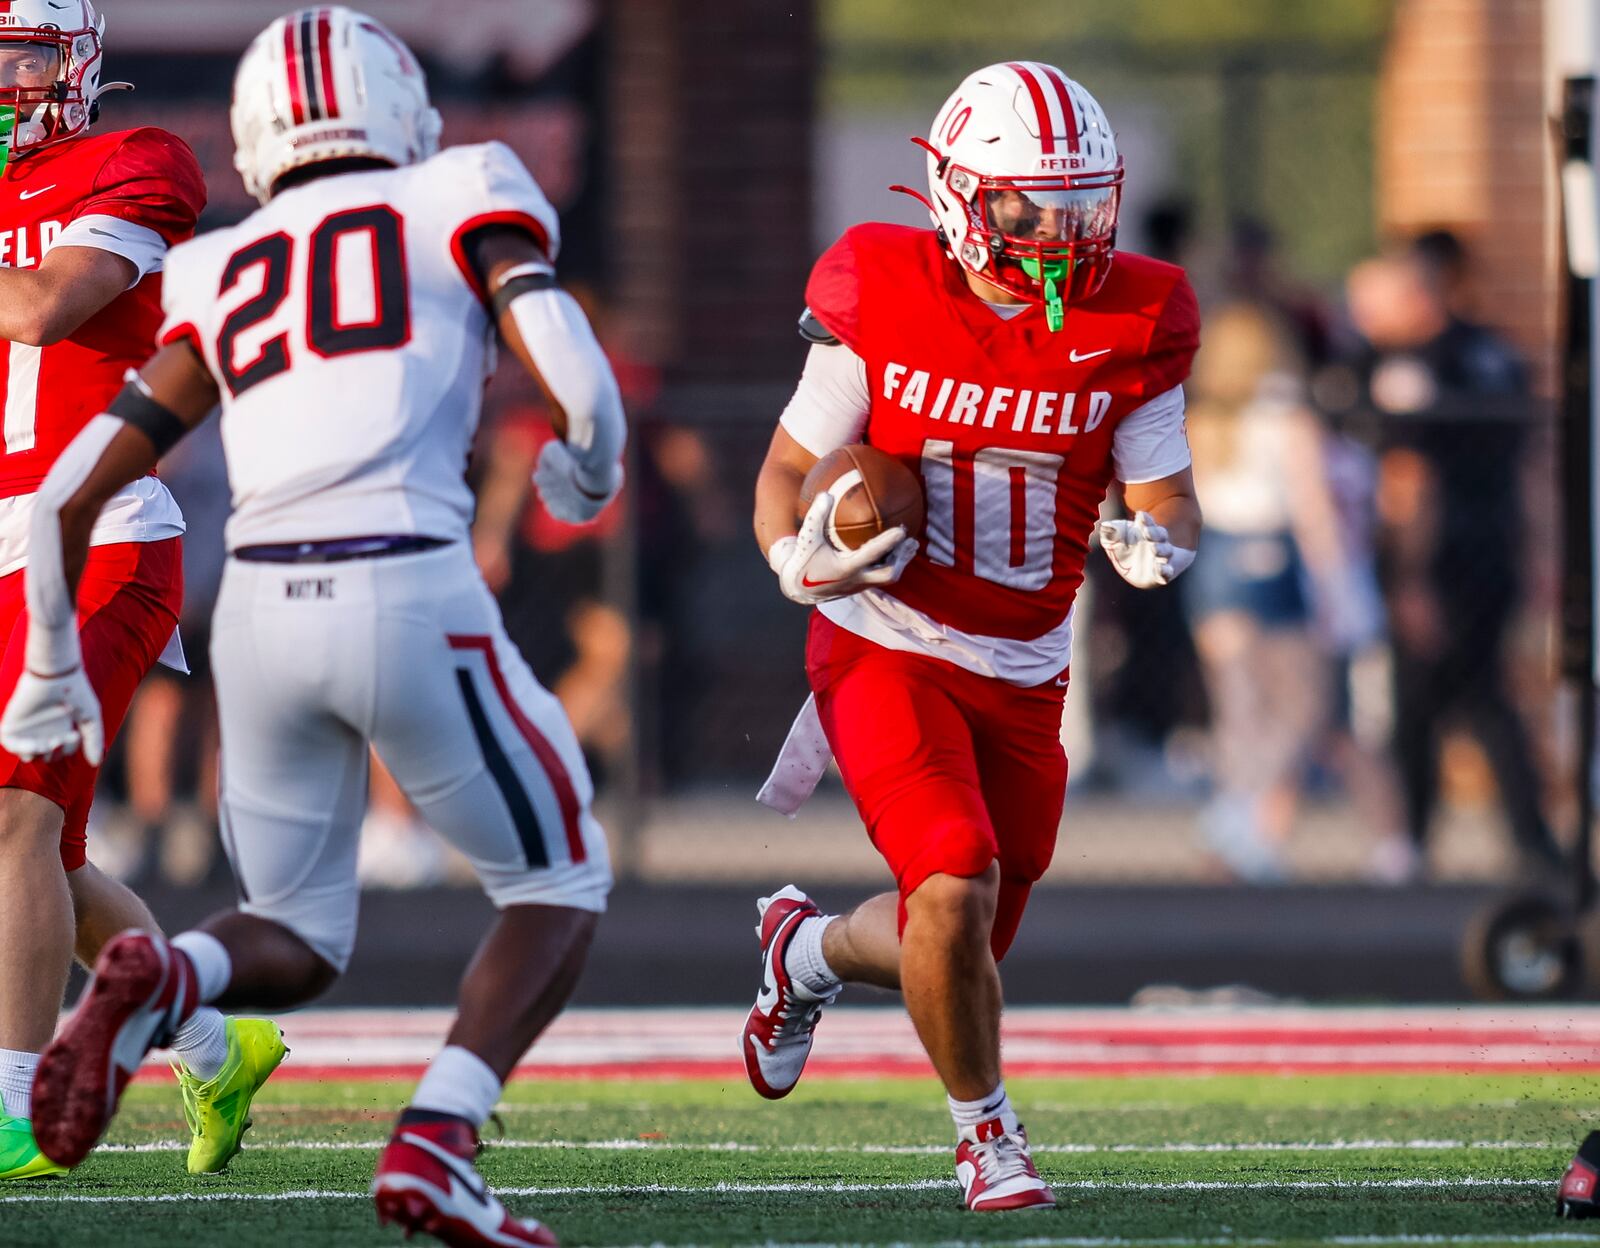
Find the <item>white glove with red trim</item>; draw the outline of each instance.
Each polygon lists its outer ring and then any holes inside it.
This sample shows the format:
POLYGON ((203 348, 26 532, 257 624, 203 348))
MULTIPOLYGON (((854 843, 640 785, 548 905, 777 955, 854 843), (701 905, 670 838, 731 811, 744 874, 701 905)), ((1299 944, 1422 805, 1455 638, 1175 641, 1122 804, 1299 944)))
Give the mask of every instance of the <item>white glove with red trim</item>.
POLYGON ((909 538, 903 525, 882 532, 853 551, 841 551, 828 539, 827 530, 834 498, 825 492, 817 494, 796 536, 779 539, 768 552, 769 564, 778 576, 783 593, 792 600, 803 605, 813 605, 896 582, 919 548, 918 540, 909 538))
POLYGON ((560 438, 548 442, 541 452, 533 476, 533 482, 546 509, 554 518, 568 524, 581 525, 594 521, 622 489, 624 475, 621 461, 609 461, 598 480, 587 478, 580 462, 560 438))
POLYGON ((1170 583, 1193 563, 1196 552, 1173 544, 1168 531, 1145 512, 1138 512, 1133 520, 1117 520, 1101 521, 1098 530, 1102 547, 1120 575, 1131 584, 1140 588, 1156 588, 1170 583))
POLYGON ((20 759, 53 758, 82 749, 85 760, 92 768, 100 765, 104 752, 104 733, 100 704, 81 663, 61 675, 43 677, 24 670, 0 720, 0 745, 20 759))

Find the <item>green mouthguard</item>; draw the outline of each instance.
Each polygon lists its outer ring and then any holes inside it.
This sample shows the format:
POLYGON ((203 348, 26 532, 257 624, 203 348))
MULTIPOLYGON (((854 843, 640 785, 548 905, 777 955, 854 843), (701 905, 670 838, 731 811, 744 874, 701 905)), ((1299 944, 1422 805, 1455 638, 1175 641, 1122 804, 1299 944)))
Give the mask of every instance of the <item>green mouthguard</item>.
POLYGON ((13 142, 18 114, 14 105, 0 105, 0 177, 4 174, 9 165, 13 150, 13 142))
POLYGON ((1042 264, 1036 257, 1019 260, 1021 269, 1030 278, 1043 281, 1047 322, 1050 332, 1059 332, 1065 323, 1064 302, 1059 288, 1068 281, 1072 266, 1070 261, 1062 260, 1042 264))

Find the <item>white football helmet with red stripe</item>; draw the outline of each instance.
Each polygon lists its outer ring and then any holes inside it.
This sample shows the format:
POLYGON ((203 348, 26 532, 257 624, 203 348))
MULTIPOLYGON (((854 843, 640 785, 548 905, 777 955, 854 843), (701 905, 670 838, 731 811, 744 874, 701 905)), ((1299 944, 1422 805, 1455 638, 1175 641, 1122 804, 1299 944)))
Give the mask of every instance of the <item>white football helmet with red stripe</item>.
POLYGON ((1035 62, 1008 62, 989 66, 968 76, 936 115, 930 139, 916 141, 927 149, 930 198, 925 201, 953 257, 967 271, 1019 297, 1045 304, 1052 328, 1060 328, 1065 303, 1090 297, 1103 283, 1112 264, 1124 166, 1103 109, 1085 88, 1053 66, 1035 62))
POLYGON ((307 8, 277 19, 255 40, 241 61, 235 80, 231 119, 236 148, 235 164, 249 192, 265 204, 286 172, 312 163, 364 157, 402 166, 423 161, 437 152, 442 120, 431 104, 423 70, 406 44, 376 20, 342 6, 307 8))
POLYGON ((101 83, 103 20, 88 0, 11 0, 0 5, 0 46, 39 45, 41 49, 54 49, 54 84, 48 87, 0 85, 0 107, 9 106, 15 110, 15 127, 8 146, 16 153, 73 138, 88 129, 96 115, 96 103, 104 90, 128 85, 101 83))

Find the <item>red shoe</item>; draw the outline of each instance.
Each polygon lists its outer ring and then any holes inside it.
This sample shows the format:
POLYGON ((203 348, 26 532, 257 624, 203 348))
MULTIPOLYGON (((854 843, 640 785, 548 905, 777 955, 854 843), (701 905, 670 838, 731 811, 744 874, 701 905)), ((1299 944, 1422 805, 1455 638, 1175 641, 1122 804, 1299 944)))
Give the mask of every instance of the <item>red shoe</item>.
POLYGON ((956 1170, 967 1208, 974 1211, 995 1211, 1052 1208, 1055 1204, 1053 1193, 1038 1174, 1031 1157, 1025 1132, 1020 1126, 1015 1133, 1005 1133, 999 1119, 979 1125, 975 1139, 961 1139, 956 1151, 956 1170))
POLYGON ((1558 1192, 1557 1215, 1565 1218, 1582 1219, 1600 1216, 1600 1131, 1589 1133, 1562 1179, 1558 1192))
POLYGON ((115 1114, 124 1089, 150 1049, 166 1044, 199 1005, 194 969, 187 956, 156 934, 130 930, 112 940, 100 953, 93 976, 69 1022, 42 1055, 35 1075, 32 1110, 35 1139, 44 1155, 61 1165, 77 1167, 100 1140, 115 1114))
POLYGON ((409 1235, 420 1230, 455 1248, 497 1248, 527 1245, 557 1246, 559 1241, 549 1229, 537 1221, 514 1218, 490 1191, 473 1164, 480 1144, 475 1130, 463 1119, 445 1118, 432 1122, 400 1122, 379 1160, 372 1190, 380 1224, 396 1224, 409 1235))
POLYGON ((840 989, 819 997, 790 978, 783 959, 801 922, 820 913, 819 908, 792 884, 757 902, 761 920, 756 930, 762 945, 762 986, 756 1001, 745 1022, 740 1043, 749 1082, 766 1099, 781 1099, 797 1085, 810 1051, 822 1007, 834 1001, 840 989))

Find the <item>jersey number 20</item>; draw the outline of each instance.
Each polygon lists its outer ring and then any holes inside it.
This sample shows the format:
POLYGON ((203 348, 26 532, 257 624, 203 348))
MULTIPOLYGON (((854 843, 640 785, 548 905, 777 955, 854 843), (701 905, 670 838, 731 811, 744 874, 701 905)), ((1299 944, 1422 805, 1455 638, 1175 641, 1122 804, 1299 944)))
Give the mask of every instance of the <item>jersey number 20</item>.
MULTIPOLYGON (((411 320, 402 217, 388 206, 373 206, 332 214, 311 233, 306 303, 306 346, 322 358, 401 347, 411 339, 411 320), (341 240, 351 239, 346 247, 359 247, 358 234, 367 237, 373 312, 370 319, 351 323, 340 318, 341 240)), ((241 364, 235 356, 239 336, 274 317, 288 300, 296 241, 286 233, 275 233, 242 249, 231 258, 223 273, 220 296, 232 291, 251 270, 262 269, 261 291, 228 315, 217 342, 217 357, 225 381, 234 398, 289 370, 293 358, 288 330, 265 342, 251 361, 241 364)))

